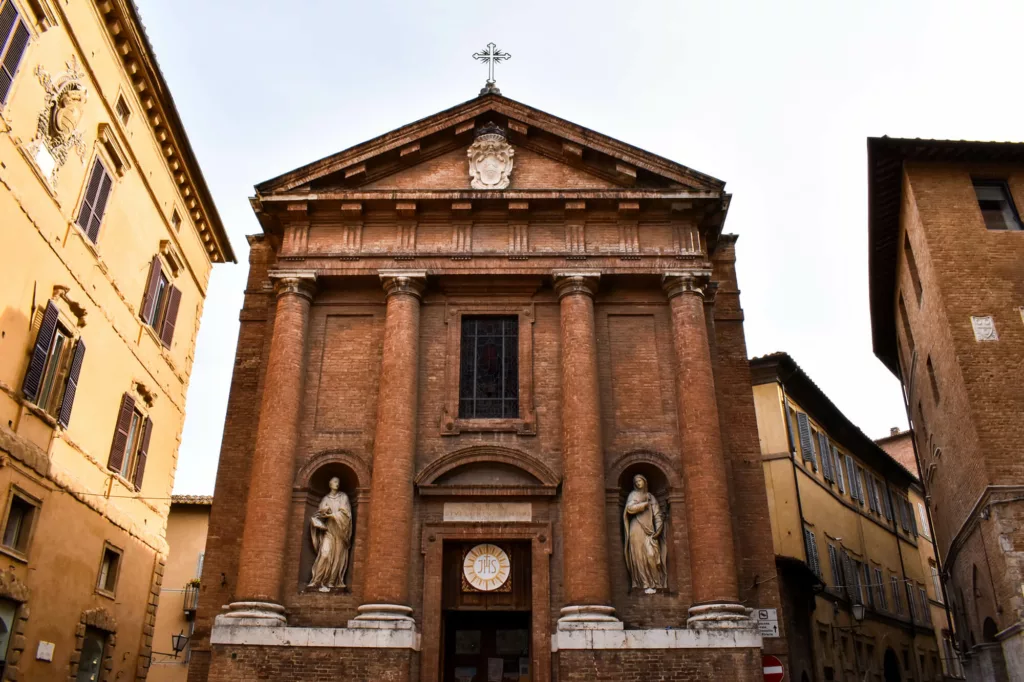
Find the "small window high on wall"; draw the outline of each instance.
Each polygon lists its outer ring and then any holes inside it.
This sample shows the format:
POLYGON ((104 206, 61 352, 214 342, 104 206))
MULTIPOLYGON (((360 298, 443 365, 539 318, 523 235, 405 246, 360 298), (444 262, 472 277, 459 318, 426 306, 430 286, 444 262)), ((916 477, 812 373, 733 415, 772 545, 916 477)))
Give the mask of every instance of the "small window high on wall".
POLYGON ((517 418, 519 414, 519 317, 514 316, 466 316, 462 317, 459 407, 459 418, 517 418))
POLYGON ((1006 182, 999 180, 974 180, 974 188, 986 227, 990 230, 1022 230, 1019 216, 1006 182))

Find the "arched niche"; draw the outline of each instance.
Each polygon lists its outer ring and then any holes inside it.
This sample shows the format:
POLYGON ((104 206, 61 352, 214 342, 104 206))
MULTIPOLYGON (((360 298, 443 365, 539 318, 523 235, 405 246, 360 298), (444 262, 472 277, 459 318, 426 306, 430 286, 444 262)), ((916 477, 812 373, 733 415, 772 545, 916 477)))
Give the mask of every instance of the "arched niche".
POLYGON ((632 478, 639 473, 647 478, 650 490, 659 500, 663 498, 667 501, 670 493, 677 495, 681 494, 682 488, 678 472, 669 459, 660 453, 646 450, 640 450, 627 453, 616 459, 607 470, 607 489, 621 491, 623 500, 632 488, 632 478))
POLYGON ((424 468, 416 478, 416 485, 420 495, 471 496, 554 496, 557 490, 559 479, 545 464, 533 456, 521 451, 495 446, 476 446, 452 452, 439 458, 424 468))
POLYGON ((370 474, 362 460, 345 451, 327 451, 311 457, 297 474, 294 488, 297 499, 302 500, 302 533, 298 581, 299 589, 304 590, 309 581, 313 563, 316 558, 310 528, 310 522, 324 496, 329 493, 329 481, 334 477, 339 478, 339 489, 348 496, 352 513, 352 536, 349 548, 349 559, 345 577, 346 587, 341 591, 350 591, 353 580, 353 553, 359 514, 359 503, 362 498, 368 499, 370 474))

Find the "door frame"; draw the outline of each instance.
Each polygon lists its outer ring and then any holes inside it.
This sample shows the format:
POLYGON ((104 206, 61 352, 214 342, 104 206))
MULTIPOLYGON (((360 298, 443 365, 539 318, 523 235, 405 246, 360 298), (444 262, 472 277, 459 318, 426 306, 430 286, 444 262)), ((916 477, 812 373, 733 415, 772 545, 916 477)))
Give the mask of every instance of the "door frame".
POLYGON ((421 537, 421 551, 424 556, 423 606, 420 669, 420 682, 439 682, 442 672, 440 668, 442 635, 443 546, 445 541, 517 541, 530 540, 531 546, 531 681, 536 682, 550 682, 551 671, 550 562, 552 539, 550 522, 457 522, 459 523, 424 524, 421 537))

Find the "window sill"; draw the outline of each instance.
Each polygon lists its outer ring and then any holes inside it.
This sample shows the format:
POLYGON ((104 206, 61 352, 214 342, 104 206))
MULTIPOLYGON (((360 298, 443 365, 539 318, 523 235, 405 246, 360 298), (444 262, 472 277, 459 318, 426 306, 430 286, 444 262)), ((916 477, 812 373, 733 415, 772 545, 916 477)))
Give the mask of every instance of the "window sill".
POLYGON ((97 587, 95 590, 95 593, 101 596, 112 600, 116 600, 116 596, 114 592, 111 592, 97 587))
POLYGON ((494 419, 471 419, 453 418, 446 412, 442 421, 441 436, 452 436, 459 435, 464 432, 474 433, 487 432, 508 432, 520 435, 537 435, 535 415, 529 413, 526 417, 516 418, 494 419))
POLYGON ((59 425, 55 417, 39 406, 23 398, 22 403, 27 410, 45 423, 51 428, 55 430, 59 430, 59 425))
POLYGON ((151 325, 140 318, 140 321, 143 327, 156 344, 159 350, 163 353, 169 350, 169 347, 164 344, 158 333, 151 325))
POLYGON ((0 546, 0 553, 1 553, 21 563, 28 563, 28 556, 16 550, 5 546, 0 546))

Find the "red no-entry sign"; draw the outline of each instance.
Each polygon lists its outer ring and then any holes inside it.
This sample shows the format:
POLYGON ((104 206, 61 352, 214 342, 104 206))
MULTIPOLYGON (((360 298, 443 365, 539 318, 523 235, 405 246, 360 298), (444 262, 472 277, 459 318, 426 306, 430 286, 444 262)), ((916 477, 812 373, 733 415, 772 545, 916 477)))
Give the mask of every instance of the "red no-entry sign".
POLYGON ((762 659, 763 665, 764 682, 781 682, 784 678, 784 671, 782 663, 778 658, 772 655, 764 655, 762 659))

